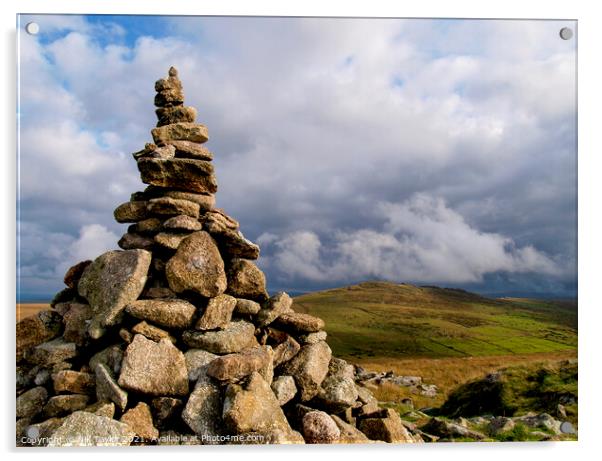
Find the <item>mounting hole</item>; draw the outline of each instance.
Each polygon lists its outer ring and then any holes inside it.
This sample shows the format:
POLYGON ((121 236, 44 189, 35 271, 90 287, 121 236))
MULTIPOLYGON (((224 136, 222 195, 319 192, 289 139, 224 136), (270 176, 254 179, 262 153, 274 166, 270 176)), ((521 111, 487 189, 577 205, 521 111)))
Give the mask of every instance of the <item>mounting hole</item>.
POLYGON ((25 27, 26 32, 31 35, 37 35, 39 32, 39 25, 35 22, 29 22, 25 27))
POLYGON ((28 438, 35 439, 39 438, 40 434, 40 430, 37 427, 31 426, 29 428, 28 426, 26 433, 28 438))
POLYGON ((559 33, 560 37, 564 40, 570 40, 573 36, 573 32, 571 28, 565 27, 561 29, 559 33))

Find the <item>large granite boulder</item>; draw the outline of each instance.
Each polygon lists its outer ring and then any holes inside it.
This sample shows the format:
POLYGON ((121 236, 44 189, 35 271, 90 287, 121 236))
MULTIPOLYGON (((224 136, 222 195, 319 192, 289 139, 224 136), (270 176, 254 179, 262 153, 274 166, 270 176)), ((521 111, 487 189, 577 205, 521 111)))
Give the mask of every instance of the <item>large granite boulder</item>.
POLYGON ((175 299, 151 299, 149 300, 137 300, 128 304, 126 308, 127 313, 134 317, 151 322, 164 327, 176 329, 183 329, 190 326, 196 311, 195 306, 185 300, 175 299))
POLYGON ((302 422, 303 434, 306 442, 312 444, 328 444, 335 443, 339 440, 340 434, 340 430, 334 420, 326 413, 322 411, 310 411, 304 415, 302 422))
POLYGON ((184 354, 179 350, 168 340, 164 339, 158 342, 150 340, 141 335, 136 335, 126 350, 124 356, 118 384, 125 389, 139 393, 157 396, 175 396, 188 394, 188 374, 184 354))
POLYGON ((288 433, 292 431, 279 403, 271 389, 259 373, 253 372, 244 384, 230 384, 226 391, 223 409, 223 419, 227 428, 234 433, 238 434, 252 432, 269 432, 275 430, 280 430, 288 433))
POLYGON ((201 330, 223 329, 227 327, 232 317, 233 310, 236 306, 236 299, 233 297, 222 293, 214 298, 210 298, 202 315, 197 322, 194 329, 201 330))
POLYGON ((222 330, 212 331, 185 331, 182 336, 184 343, 190 347, 204 349, 209 352, 217 354, 226 354, 239 352, 246 348, 258 345, 257 341, 254 335, 255 327, 252 323, 240 320, 230 322, 226 328, 222 330))
POLYGON ((88 330, 91 337, 95 339, 104 334, 104 327, 113 325, 118 321, 126 305, 136 300, 142 292, 147 279, 147 275, 151 260, 151 253, 144 250, 128 250, 126 251, 109 251, 98 257, 86 268, 78 284, 78 294, 87 300, 94 314, 88 330))
POLYGON ((215 444, 219 443, 218 436, 223 433, 222 414, 223 403, 218 382, 214 380, 206 374, 206 366, 198 373, 197 382, 193 391, 190 396, 182 413, 182 418, 186 423, 201 439, 201 443, 206 444, 215 444))
POLYGON ((228 285, 227 292, 233 296, 239 298, 254 300, 264 301, 268 296, 266 288, 266 281, 264 273, 254 264, 250 261, 243 259, 233 259, 228 267, 227 276, 228 285))
POLYGON ((282 365, 282 374, 287 374, 293 376, 300 393, 300 397, 301 401, 308 401, 314 397, 319 393, 320 387, 328 372, 329 363, 332 355, 330 347, 324 342, 306 345, 302 347, 298 353, 289 361, 282 365))
POLYGON ((107 365, 103 363, 97 363, 95 369, 96 385, 95 389, 98 402, 112 402, 119 407, 121 411, 124 411, 127 405, 128 399, 128 393, 119 386, 115 380, 113 374, 107 365))
POLYGON ((187 122, 181 122, 172 124, 160 126, 151 130, 154 142, 158 145, 168 144, 171 141, 187 141, 199 143, 205 143, 208 139, 208 132, 206 126, 199 124, 187 122))
POLYGON ((22 359, 26 351, 40 344, 48 341, 54 338, 60 334, 62 327, 62 322, 61 315, 57 312, 49 310, 44 310, 33 316, 27 317, 20 321, 16 325, 16 358, 18 363, 22 359))
POLYGON ((223 260, 215 243, 209 234, 203 231, 199 231, 192 234, 182 241, 175 255, 168 261, 165 270, 166 276, 170 287, 174 292, 179 293, 190 290, 206 297, 216 297, 225 291, 227 282, 223 260))
POLYGON ((89 412, 83 411, 77 411, 68 416, 60 427, 52 433, 48 446, 53 447, 109 446, 130 445, 136 434, 132 431, 128 425, 104 416, 99 416, 89 412))
POLYGON ((291 308, 293 301, 287 293, 283 292, 279 292, 270 298, 269 298, 258 314, 258 318, 260 326, 267 326, 279 317, 283 313, 288 313, 292 312, 292 308, 291 308))
POLYGON ((207 374, 212 377, 220 381, 236 382, 254 372, 259 372, 270 363, 272 362, 272 356, 269 352, 270 346, 261 346, 247 349, 238 353, 230 354, 219 357, 214 360, 208 365, 207 374))
POLYGON ((139 402, 137 406, 124 413, 120 419, 120 422, 127 424, 130 428, 139 437, 146 440, 155 440, 159 435, 159 431, 155 428, 150 408, 145 402, 139 402))
POLYGON ((212 164, 209 162, 201 160, 176 158, 164 160, 162 159, 142 158, 137 163, 143 183, 161 187, 177 189, 185 188, 185 191, 197 193, 215 193, 217 190, 217 182, 212 164))

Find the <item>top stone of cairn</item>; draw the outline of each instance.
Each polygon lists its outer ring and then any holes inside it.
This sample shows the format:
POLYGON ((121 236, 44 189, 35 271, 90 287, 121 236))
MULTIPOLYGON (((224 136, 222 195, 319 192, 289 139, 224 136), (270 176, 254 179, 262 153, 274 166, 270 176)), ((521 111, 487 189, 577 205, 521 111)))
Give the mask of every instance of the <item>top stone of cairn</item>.
POLYGON ((155 106, 157 106, 156 113, 158 120, 157 127, 178 123, 193 123, 198 113, 194 107, 184 106, 184 95, 182 83, 178 77, 178 72, 176 68, 172 66, 169 70, 167 78, 163 78, 156 81, 155 86, 156 94, 154 102, 155 106))

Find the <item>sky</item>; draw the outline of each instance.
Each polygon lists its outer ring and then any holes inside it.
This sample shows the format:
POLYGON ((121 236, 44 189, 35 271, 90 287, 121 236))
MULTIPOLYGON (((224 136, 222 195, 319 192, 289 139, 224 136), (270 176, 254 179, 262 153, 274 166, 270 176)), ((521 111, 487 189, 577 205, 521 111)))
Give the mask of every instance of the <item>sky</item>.
POLYGON ((494 295, 576 296, 577 280, 576 39, 560 40, 559 29, 575 23, 563 21, 200 17, 32 15, 19 17, 19 116, 18 266, 20 299, 47 299, 62 288, 63 273, 73 264, 114 248, 127 226, 113 221, 113 209, 143 187, 131 153, 144 147, 156 122, 153 105, 154 84, 173 65, 178 68, 185 92, 185 103, 198 108, 198 121, 208 126, 219 186, 217 205, 239 221, 244 235, 262 246, 258 265, 265 271, 270 291, 284 289, 295 293, 374 280, 457 287, 494 295), (27 35, 22 27, 33 20, 41 26, 39 35, 27 35))

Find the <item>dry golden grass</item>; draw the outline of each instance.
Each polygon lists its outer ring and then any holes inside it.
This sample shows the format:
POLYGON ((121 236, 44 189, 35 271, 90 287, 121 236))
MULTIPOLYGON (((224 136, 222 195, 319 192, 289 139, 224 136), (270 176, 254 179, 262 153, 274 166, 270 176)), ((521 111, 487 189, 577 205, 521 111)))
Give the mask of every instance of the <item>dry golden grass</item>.
POLYGON ((22 304, 16 304, 16 318, 17 322, 27 317, 35 314, 42 310, 49 309, 50 305, 46 303, 26 303, 22 304))
POLYGON ((517 355, 434 359, 424 358, 407 359, 373 358, 357 361, 360 366, 372 371, 387 371, 391 370, 398 375, 410 375, 422 377, 425 384, 436 384, 440 391, 436 397, 431 398, 411 393, 408 388, 393 385, 389 383, 371 388, 376 398, 380 401, 398 401, 403 398, 408 397, 412 398, 416 407, 423 407, 440 406, 445 400, 448 394, 459 385, 500 369, 514 365, 538 363, 547 364, 561 360, 578 358, 576 351, 559 352, 517 355))

